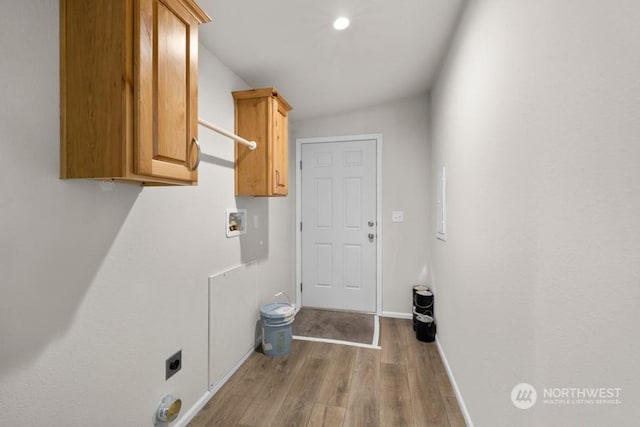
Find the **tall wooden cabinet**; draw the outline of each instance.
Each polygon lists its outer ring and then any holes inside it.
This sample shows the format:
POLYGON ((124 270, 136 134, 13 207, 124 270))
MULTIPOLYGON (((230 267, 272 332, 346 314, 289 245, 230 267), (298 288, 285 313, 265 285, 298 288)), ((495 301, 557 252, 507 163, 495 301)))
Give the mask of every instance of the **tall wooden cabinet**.
POLYGON ((291 109, 289 103, 279 94, 275 88, 264 88, 255 90, 237 91, 232 93, 235 105, 235 133, 244 138, 258 142, 257 148, 253 151, 242 145, 236 143, 235 168, 235 194, 242 196, 286 196, 288 192, 288 113, 291 109))
POLYGON ((197 166, 199 162, 199 147, 197 141, 198 24, 212 20, 193 0, 60 0, 61 130, 61 178, 82 178, 109 179, 153 185, 189 185, 197 183, 197 166))

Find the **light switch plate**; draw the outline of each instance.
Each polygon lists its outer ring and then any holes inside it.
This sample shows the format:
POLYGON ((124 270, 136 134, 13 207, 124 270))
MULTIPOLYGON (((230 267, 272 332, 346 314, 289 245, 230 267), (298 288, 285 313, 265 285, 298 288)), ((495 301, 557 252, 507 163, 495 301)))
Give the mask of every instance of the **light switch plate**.
POLYGON ((403 222, 403 211, 392 211, 392 222, 397 223, 403 222))

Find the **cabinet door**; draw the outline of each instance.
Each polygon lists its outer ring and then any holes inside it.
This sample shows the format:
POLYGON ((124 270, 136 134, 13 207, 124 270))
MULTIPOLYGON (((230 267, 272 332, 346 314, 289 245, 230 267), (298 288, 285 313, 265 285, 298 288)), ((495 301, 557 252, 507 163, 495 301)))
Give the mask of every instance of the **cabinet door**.
POLYGON ((139 40, 133 42, 136 47, 134 68, 136 79, 135 120, 137 124, 134 139, 134 170, 135 174, 197 182, 197 172, 194 168, 198 158, 197 137, 197 38, 198 22, 178 0, 137 0, 138 9, 135 35, 139 40))
POLYGON ((272 194, 286 196, 288 193, 288 126, 287 111, 276 99, 272 99, 273 107, 273 124, 272 149, 272 166, 271 173, 273 174, 272 181, 272 194))

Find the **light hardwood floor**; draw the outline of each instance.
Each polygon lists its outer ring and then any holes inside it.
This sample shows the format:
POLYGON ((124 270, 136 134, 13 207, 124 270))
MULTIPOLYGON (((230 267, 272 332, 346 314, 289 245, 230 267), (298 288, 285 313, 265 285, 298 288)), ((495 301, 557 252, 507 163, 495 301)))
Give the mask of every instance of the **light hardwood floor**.
POLYGON ((314 342, 294 341, 289 356, 271 358, 255 352, 249 358, 191 422, 189 427, 216 426, 309 426, 345 427, 378 426, 465 426, 464 421, 437 349, 434 343, 423 343, 416 340, 410 320, 381 318, 381 350, 377 350, 314 342))

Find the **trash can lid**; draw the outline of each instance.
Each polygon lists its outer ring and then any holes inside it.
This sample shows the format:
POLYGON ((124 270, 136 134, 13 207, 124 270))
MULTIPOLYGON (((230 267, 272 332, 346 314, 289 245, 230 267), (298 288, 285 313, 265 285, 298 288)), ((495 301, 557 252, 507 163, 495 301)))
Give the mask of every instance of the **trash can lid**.
POLYGON ((432 316, 416 313, 416 320, 423 323, 432 323, 434 322, 434 318, 432 316))
POLYGON ((262 316, 267 318, 276 319, 282 319, 293 316, 295 313, 295 309, 293 305, 289 303, 281 302, 274 302, 262 306, 260 311, 262 316))
POLYGON ((424 290, 422 291, 417 291, 416 293, 417 295, 426 296, 431 296, 434 294, 430 291, 428 290, 424 290))

